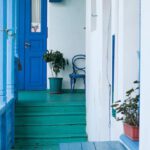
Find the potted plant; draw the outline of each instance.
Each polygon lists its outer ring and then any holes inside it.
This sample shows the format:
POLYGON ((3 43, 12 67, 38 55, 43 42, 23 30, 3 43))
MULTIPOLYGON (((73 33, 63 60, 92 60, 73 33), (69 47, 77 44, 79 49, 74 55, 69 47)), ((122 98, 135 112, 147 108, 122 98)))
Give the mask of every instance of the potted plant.
POLYGON ((50 88, 50 92, 56 94, 58 94, 62 92, 62 82, 63 78, 59 77, 58 78, 58 74, 59 74, 61 69, 63 69, 64 70, 66 66, 67 65, 69 64, 67 59, 65 59, 62 53, 58 51, 52 51, 54 50, 48 51, 47 49, 47 52, 43 55, 43 59, 48 63, 49 63, 52 74, 53 77, 51 77, 49 78, 50 88))
POLYGON ((116 112, 118 115, 118 117, 116 117, 117 122, 118 121, 122 120, 123 122, 124 127, 124 131, 125 135, 129 137, 131 139, 137 141, 135 140, 139 140, 139 97, 140 99, 139 90, 139 83, 138 81, 134 81, 134 84, 136 84, 136 87, 131 89, 126 92, 126 99, 122 101, 120 100, 115 102, 112 106, 116 111, 116 112))

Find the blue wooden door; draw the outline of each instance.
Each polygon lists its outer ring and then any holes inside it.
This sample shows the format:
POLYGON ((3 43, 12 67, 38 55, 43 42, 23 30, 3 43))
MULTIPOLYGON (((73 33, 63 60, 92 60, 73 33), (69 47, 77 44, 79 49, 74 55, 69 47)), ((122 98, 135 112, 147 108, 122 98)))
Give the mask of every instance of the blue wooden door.
POLYGON ((21 0, 20 5, 21 13, 20 17, 22 22, 20 22, 20 31, 23 35, 23 37, 21 34, 20 43, 20 56, 22 67, 22 71, 20 72, 19 79, 19 88, 22 90, 42 90, 46 89, 46 64, 43 60, 43 54, 46 50, 47 46, 47 0, 24 0, 24 2, 21 0), (25 31, 21 31, 22 29, 25 31))

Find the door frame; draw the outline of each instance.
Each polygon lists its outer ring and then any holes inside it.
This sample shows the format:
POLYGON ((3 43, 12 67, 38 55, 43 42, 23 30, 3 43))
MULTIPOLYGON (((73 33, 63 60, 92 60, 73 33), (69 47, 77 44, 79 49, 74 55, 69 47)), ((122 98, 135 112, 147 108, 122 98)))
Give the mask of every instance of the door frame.
MULTIPOLYGON (((27 21, 26 14, 26 0, 18 0, 18 7, 19 5, 18 12, 18 34, 17 38, 18 42, 18 50, 19 58, 21 66, 21 71, 18 71, 17 75, 18 81, 16 82, 20 83, 18 85, 18 90, 26 90, 25 83, 26 82, 25 75, 25 46, 24 48, 25 40, 25 22, 27 21)), ((43 17, 44 17, 41 22, 45 26, 47 26, 48 22, 47 24, 47 0, 45 0, 44 6, 43 4, 42 7, 46 8, 44 9, 44 13, 43 17), (44 19, 44 23, 43 21, 44 19)), ((46 83, 43 90, 46 90, 47 86, 47 69, 44 69, 44 73, 43 71, 44 77, 45 77, 43 82, 46 83)), ((48 39, 48 34, 47 34, 48 30, 48 26, 46 31, 43 32, 47 35, 47 37, 48 39)), ((45 47, 47 50, 47 41, 46 39, 46 43, 45 47)), ((43 30, 42 27, 41 30, 43 30)))

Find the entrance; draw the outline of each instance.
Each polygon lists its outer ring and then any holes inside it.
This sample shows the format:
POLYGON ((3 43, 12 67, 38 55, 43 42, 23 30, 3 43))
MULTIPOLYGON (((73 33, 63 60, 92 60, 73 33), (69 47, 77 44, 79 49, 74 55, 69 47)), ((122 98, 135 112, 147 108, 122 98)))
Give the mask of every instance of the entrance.
POLYGON ((18 81, 18 86, 19 90, 42 90, 46 89, 46 64, 43 60, 43 53, 46 51, 47 47, 47 0, 21 0, 19 6, 19 33, 18 37, 19 47, 19 55, 22 68, 23 69, 19 72, 18 81))

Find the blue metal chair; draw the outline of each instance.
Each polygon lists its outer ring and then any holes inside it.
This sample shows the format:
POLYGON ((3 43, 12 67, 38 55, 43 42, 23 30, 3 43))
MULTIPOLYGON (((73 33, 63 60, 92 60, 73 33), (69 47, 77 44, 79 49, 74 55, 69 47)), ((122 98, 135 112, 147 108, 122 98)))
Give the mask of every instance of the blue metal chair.
POLYGON ((69 75, 70 78, 71 90, 73 93, 75 86, 77 78, 78 79, 83 79, 84 85, 84 89, 86 87, 86 83, 85 72, 85 66, 82 66, 80 61, 85 61, 86 56, 82 54, 78 55, 75 55, 72 60, 73 71, 74 72, 69 75), (79 63, 81 64, 78 64, 79 63))

